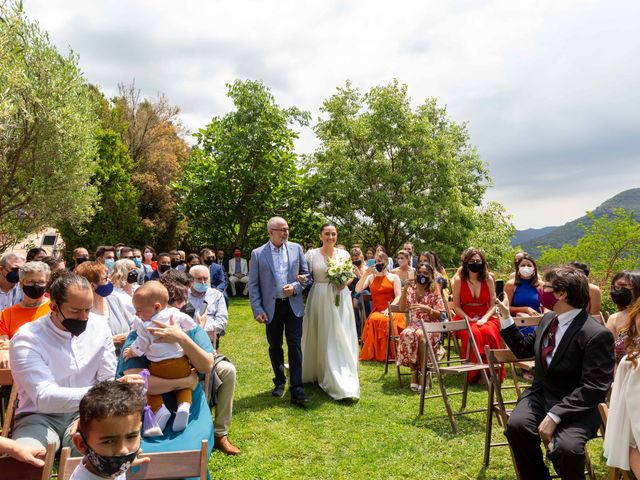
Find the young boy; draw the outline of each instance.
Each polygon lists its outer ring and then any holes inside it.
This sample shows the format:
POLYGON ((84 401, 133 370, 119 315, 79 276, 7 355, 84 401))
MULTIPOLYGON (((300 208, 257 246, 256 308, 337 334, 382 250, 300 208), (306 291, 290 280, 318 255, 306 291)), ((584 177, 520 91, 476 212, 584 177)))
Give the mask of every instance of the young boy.
MULTIPOLYGON (((157 342, 150 331, 158 327, 157 322, 168 324, 171 318, 184 331, 188 331, 196 327, 192 318, 173 307, 168 307, 169 294, 165 286, 158 281, 148 281, 135 291, 133 298, 133 304, 140 321, 136 330, 138 337, 124 352, 125 359, 142 356, 146 356, 150 363, 148 367, 150 374, 160 378, 174 379, 188 377, 191 373, 192 368, 182 348, 177 343, 157 342)), ((188 388, 176 391, 177 409, 172 428, 174 432, 185 430, 187 424, 192 400, 192 390, 188 388)), ((147 394, 147 402, 154 413, 160 430, 164 431, 171 414, 163 402, 162 395, 151 395, 147 394)), ((144 432, 147 436, 155 434, 150 432, 144 432)))
MULTIPOLYGON (((71 480, 98 480, 106 478, 117 480, 125 480, 127 471, 140 452, 140 436, 145 399, 141 385, 114 381, 103 381, 92 387, 81 400, 79 407, 79 424, 77 433, 73 437, 74 446, 83 454, 83 459, 71 476, 71 480)), ((136 462, 143 463, 150 461, 148 457, 136 462)))

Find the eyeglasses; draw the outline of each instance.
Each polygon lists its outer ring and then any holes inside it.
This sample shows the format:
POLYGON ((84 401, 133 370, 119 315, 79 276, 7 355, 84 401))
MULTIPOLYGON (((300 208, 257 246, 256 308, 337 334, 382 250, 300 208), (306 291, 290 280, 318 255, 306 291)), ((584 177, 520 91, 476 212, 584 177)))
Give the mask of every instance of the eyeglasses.
POLYGON ((555 287, 552 285, 546 284, 542 286, 542 290, 547 293, 556 291, 556 287, 555 287))
POLYGON ((289 232, 289 228, 281 228, 277 229, 275 228, 270 229, 273 231, 285 232, 289 232))
POLYGON ((38 286, 45 287, 47 284, 47 282, 33 282, 31 283, 25 283, 24 286, 38 286))
POLYGON ((469 264, 473 264, 482 265, 483 262, 481 261, 470 261, 469 264))

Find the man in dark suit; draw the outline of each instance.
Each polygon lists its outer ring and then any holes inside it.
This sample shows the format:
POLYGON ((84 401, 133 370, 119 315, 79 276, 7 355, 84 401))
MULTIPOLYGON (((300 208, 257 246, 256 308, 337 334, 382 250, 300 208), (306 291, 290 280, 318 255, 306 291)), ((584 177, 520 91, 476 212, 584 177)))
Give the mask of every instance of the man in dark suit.
POLYGON ((549 458, 562 479, 583 479, 584 475, 586 442, 595 436, 600 423, 597 407, 604 399, 613 379, 614 364, 613 335, 586 312, 589 301, 588 280, 582 272, 570 266, 559 266, 545 273, 541 299, 547 308, 554 309, 544 315, 537 330, 524 337, 510 317, 506 296, 504 303, 496 300, 501 321, 501 335, 509 347, 518 358, 536 357, 533 385, 523 393, 509 418, 505 433, 514 455, 521 479, 543 480, 551 478, 540 448, 541 439, 547 446, 549 458))
POLYGON ((270 240, 252 252, 249 274, 249 291, 250 301, 255 320, 266 325, 266 333, 269 346, 269 354, 274 374, 274 388, 272 395, 276 397, 283 397, 286 380, 284 371, 283 330, 287 341, 290 376, 290 394, 292 403, 303 406, 308 403, 302 384, 302 356, 301 343, 304 306, 302 295, 303 285, 297 281, 297 275, 308 276, 309 271, 302 247, 298 244, 288 241, 289 228, 287 223, 282 217, 273 217, 266 223, 270 240))

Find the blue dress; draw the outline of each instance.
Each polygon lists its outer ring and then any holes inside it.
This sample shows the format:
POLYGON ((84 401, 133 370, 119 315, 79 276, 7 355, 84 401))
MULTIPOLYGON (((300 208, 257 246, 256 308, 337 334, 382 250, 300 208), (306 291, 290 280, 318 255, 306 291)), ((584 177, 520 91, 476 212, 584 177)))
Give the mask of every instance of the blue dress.
MULTIPOLYGON (((210 456, 214 443, 214 430, 212 418, 201 384, 198 384, 197 388, 193 391, 192 402, 188 423, 186 429, 180 432, 173 432, 172 428, 174 413, 168 422, 163 436, 151 437, 142 437, 141 446, 144 453, 164 452, 186 450, 199 450, 203 439, 208 439, 208 452, 210 456)), ((121 377, 126 369, 147 368, 149 362, 144 356, 125 360, 120 356, 116 374, 116 378, 121 377)), ((213 347, 207 333, 198 326, 187 333, 192 340, 200 347, 207 352, 213 354, 213 347)), ((175 412, 176 406, 175 394, 169 392, 163 396, 165 404, 170 411, 175 412)), ((123 352, 137 337, 136 331, 131 331, 122 348, 123 352)), ((131 469, 135 471, 136 466, 131 469)))
MULTIPOLYGON (((516 287, 513 296, 512 307, 530 307, 540 313, 540 303, 538 290, 530 284, 531 279, 522 279, 521 277, 520 282, 516 287)), ((534 331, 536 327, 522 327, 521 330, 524 335, 534 331)))

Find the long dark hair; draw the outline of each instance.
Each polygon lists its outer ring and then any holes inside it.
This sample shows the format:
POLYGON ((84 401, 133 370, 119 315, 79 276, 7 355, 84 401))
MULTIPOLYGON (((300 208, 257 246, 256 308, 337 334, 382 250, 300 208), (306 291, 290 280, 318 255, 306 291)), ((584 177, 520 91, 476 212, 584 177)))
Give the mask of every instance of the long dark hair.
POLYGON ((514 281, 515 285, 519 285, 521 280, 519 269, 520 265, 523 260, 527 260, 533 264, 534 271, 531 277, 530 284, 533 287, 538 287, 539 283, 538 268, 534 258, 524 251, 521 259, 516 262, 515 267, 515 277, 514 281))
POLYGON ((474 255, 479 255, 482 261, 483 268, 478 274, 478 278, 482 283, 489 277, 488 272, 489 272, 485 256, 483 251, 479 249, 475 248, 468 248, 465 252, 464 257, 462 263, 462 269, 460 275, 463 280, 469 280, 469 271, 468 266, 471 259, 474 255))

